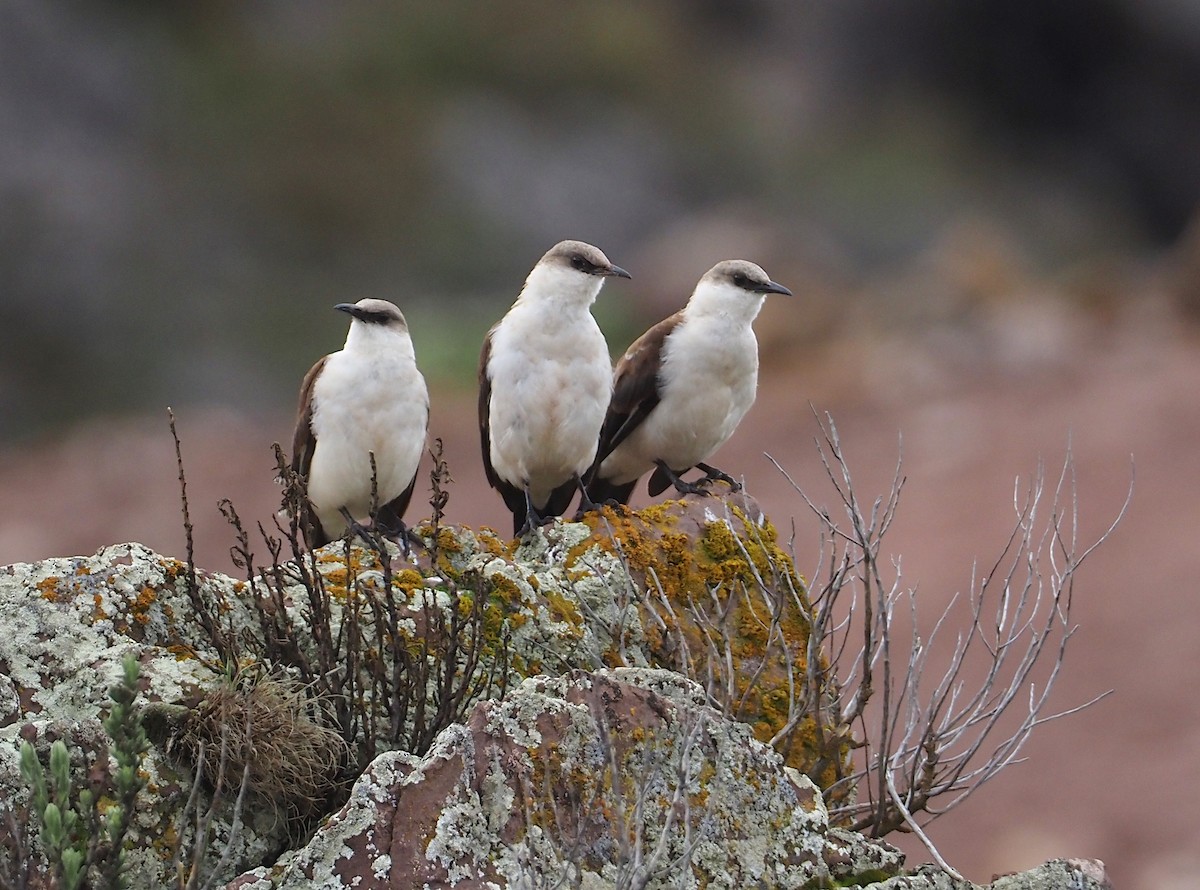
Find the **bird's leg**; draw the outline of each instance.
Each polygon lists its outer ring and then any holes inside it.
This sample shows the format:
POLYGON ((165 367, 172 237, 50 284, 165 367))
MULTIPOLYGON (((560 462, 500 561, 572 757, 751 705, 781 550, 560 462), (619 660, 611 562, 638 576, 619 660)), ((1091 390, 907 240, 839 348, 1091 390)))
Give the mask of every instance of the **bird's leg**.
POLYGON ((661 460, 656 460, 655 464, 671 483, 679 494, 692 494, 704 496, 708 496, 709 493, 702 484, 689 483, 683 480, 661 460))
POLYGON ((741 490, 743 486, 731 476, 716 468, 702 462, 698 462, 695 466, 706 474, 699 484, 703 485, 711 483, 717 480, 725 482, 729 485, 731 492, 736 492, 741 490))
POLYGON ((579 474, 574 474, 573 479, 579 490, 580 494, 580 504, 578 510, 573 518, 576 522, 580 521, 587 512, 594 512, 600 510, 600 505, 596 504, 591 498, 583 481, 579 474))
POLYGON ((416 544, 423 544, 422 540, 405 524, 401 518, 389 512, 381 511, 375 522, 375 528, 385 536, 400 546, 406 559, 411 556, 411 545, 416 544))
POLYGON ((528 485, 525 485, 524 491, 526 510, 525 521, 518 531, 516 536, 518 539, 523 538, 534 528, 543 524, 545 520, 536 509, 533 504, 530 492, 528 485))
POLYGON ((424 542, 404 521, 390 501, 377 511, 374 521, 374 527, 387 537, 398 544, 402 549, 406 559, 411 556, 411 545, 424 546, 424 542))
POLYGON ((349 512, 345 506, 339 508, 339 512, 347 524, 347 530, 351 537, 359 536, 370 545, 379 550, 379 543, 376 538, 373 529, 358 522, 349 512))

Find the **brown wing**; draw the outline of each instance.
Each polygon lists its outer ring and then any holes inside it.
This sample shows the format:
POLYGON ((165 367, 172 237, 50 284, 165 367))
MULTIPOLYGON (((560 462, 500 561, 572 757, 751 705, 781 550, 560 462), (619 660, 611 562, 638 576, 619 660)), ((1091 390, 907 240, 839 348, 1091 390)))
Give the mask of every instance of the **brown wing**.
POLYGON ((667 338, 682 321, 682 313, 678 312, 653 326, 634 342, 618 362, 615 370, 614 391, 601 432, 596 461, 596 467, 647 418, 659 402, 661 395, 659 388, 659 371, 664 344, 667 338))
POLYGON ((312 414, 312 392, 315 381, 321 372, 328 356, 324 356, 308 371, 303 380, 299 398, 297 418, 293 439, 292 457, 291 466, 292 470, 307 478, 316 444, 316 438, 311 426, 312 414))
MULTIPOLYGON (((293 440, 291 468, 307 481, 316 444, 316 437, 312 429, 312 392, 315 381, 322 371, 328 356, 319 360, 306 374, 302 383, 299 399, 297 417, 293 440)), ((329 539, 311 506, 306 503, 301 510, 301 523, 309 548, 314 549, 328 543, 329 539)))
POLYGON ((484 338, 479 362, 478 375, 479 388, 478 405, 478 417, 483 463, 486 477, 491 487, 497 488, 501 483, 492 466, 490 455, 490 406, 491 384, 488 368, 491 352, 493 332, 497 329, 493 326, 484 338))

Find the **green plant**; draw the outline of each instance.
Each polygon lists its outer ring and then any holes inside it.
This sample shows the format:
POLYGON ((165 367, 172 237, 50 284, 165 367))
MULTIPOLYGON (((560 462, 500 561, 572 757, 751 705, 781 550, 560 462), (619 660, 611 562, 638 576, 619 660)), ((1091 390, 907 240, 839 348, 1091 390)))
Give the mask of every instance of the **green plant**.
POLYGON ((69 751, 63 741, 57 740, 51 745, 48 770, 43 769, 33 745, 27 741, 22 744, 20 770, 30 787, 32 812, 40 820, 42 848, 63 890, 78 890, 94 871, 95 879, 87 885, 104 890, 124 890, 129 886, 124 875, 124 843, 138 795, 146 783, 139 772, 142 759, 149 746, 138 712, 133 707, 138 691, 139 664, 131 653, 122 660, 122 678, 108 693, 114 704, 103 725, 111 740, 109 750, 116 767, 99 772, 101 777, 87 787, 76 789, 72 786, 69 751))

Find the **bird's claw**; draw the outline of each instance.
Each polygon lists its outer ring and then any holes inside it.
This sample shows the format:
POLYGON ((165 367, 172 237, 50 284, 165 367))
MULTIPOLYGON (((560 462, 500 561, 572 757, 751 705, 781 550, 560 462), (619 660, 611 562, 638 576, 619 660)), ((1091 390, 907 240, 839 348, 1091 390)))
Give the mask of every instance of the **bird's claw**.
POLYGON ((705 476, 697 484, 710 487, 714 481, 721 481, 726 483, 729 487, 732 494, 742 490, 742 484, 726 473, 716 468, 706 464, 700 463, 696 467, 705 472, 705 476))
POLYGON ((704 481, 693 483, 686 482, 682 480, 679 480, 674 483, 675 490, 681 495, 696 495, 702 497, 707 497, 712 495, 704 481))

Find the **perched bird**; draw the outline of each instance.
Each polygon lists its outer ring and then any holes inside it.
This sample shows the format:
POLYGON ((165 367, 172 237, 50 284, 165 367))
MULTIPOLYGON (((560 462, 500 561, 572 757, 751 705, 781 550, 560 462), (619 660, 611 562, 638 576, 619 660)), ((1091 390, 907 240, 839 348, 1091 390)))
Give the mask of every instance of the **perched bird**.
POLYGON ((596 463, 589 475, 587 490, 592 501, 627 503, 640 476, 653 470, 647 489, 653 497, 672 485, 681 493, 702 493, 706 484, 720 478, 736 488, 733 478, 703 462, 727 441, 755 400, 759 353, 752 325, 769 293, 792 295, 789 289, 771 280, 760 266, 739 259, 719 262, 700 279, 686 306, 644 333, 616 364, 613 395, 601 433, 596 463), (681 475, 695 466, 707 474, 698 484, 683 482, 681 475))
POLYGON ((412 494, 417 470, 425 445, 430 404, 425 381, 417 366, 405 317, 394 304, 377 298, 357 301, 334 306, 352 317, 344 348, 320 359, 304 377, 293 444, 292 469, 306 478, 309 507, 304 524, 308 546, 316 548, 341 535, 352 521, 370 515, 372 507, 372 453, 375 461, 376 499, 376 527, 388 535, 404 534, 402 519, 412 494))
POLYGON ((478 411, 483 461, 487 479, 500 493, 513 516, 514 535, 522 535, 534 525, 566 511, 577 488, 582 492, 582 477, 594 460, 600 430, 612 391, 612 368, 606 342, 590 311, 606 277, 630 277, 626 271, 612 264, 598 248, 578 241, 563 241, 549 250, 533 268, 510 311, 486 334, 480 358, 478 411))

